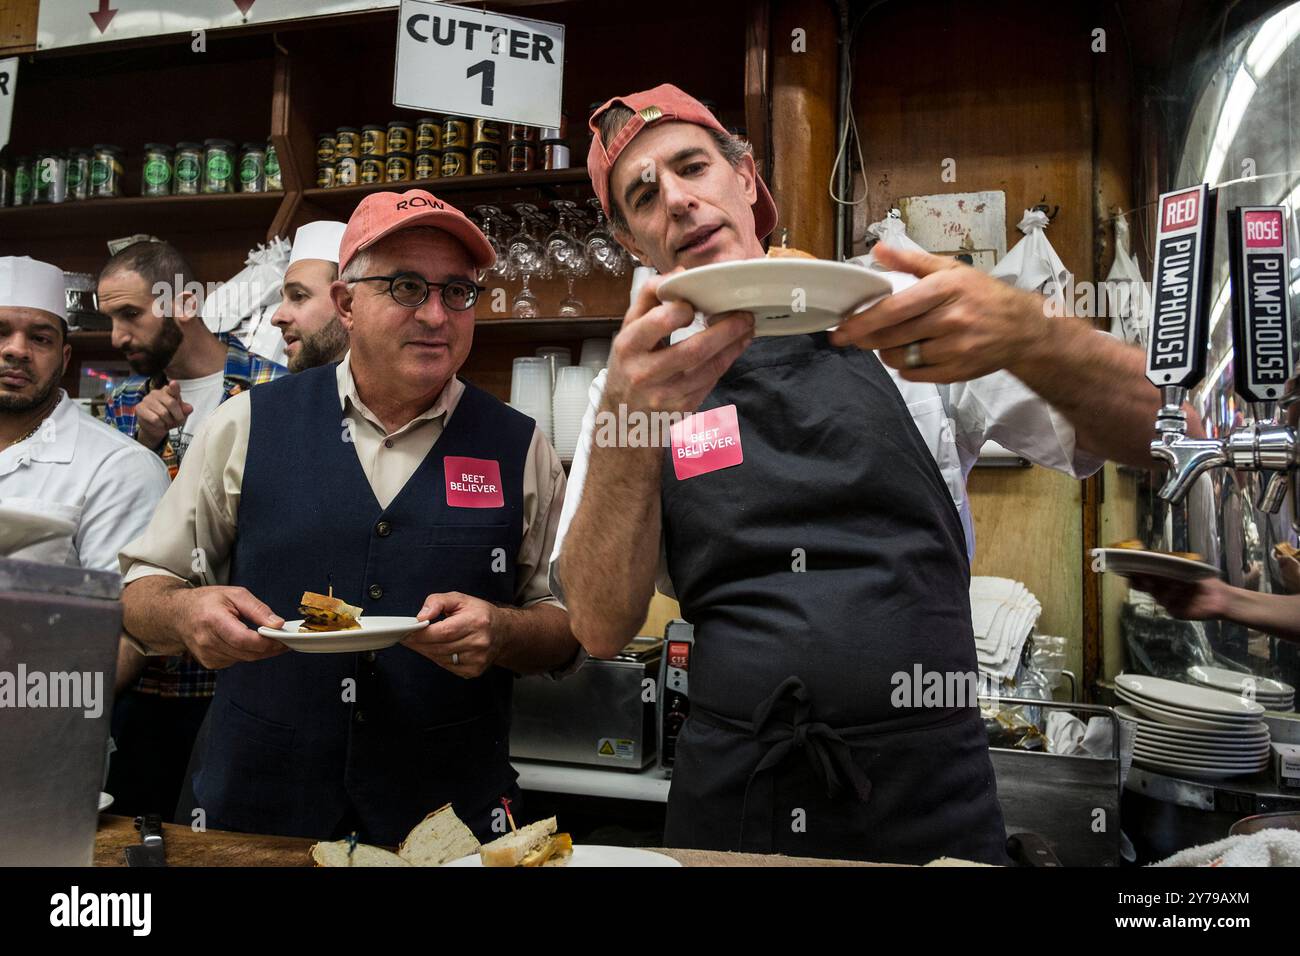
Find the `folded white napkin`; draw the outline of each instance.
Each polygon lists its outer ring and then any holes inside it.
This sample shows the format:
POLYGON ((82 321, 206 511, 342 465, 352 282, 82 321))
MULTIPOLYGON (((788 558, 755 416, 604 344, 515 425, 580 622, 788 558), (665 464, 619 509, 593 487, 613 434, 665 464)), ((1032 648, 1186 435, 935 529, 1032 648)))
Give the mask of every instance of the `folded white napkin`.
POLYGON ((1300 832, 1292 830, 1268 829, 1256 833, 1231 836, 1215 842, 1185 849, 1162 861, 1151 865, 1158 867, 1222 866, 1227 867, 1289 867, 1300 866, 1300 832))

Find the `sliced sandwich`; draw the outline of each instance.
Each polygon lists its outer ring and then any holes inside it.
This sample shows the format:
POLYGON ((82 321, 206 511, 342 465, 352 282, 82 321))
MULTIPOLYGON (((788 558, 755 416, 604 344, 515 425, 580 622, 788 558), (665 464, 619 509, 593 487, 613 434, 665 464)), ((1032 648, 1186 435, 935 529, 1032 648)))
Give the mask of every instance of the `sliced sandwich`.
POLYGON ((359 843, 352 847, 347 839, 333 842, 313 844, 310 851, 313 862, 319 867, 403 867, 412 865, 387 849, 359 843))
POLYGON ((779 246, 774 245, 769 248, 767 252, 767 257, 772 258, 792 258, 815 259, 818 257, 799 249, 783 245, 779 246))
POLYGON ((455 814, 451 804, 446 804, 423 819, 407 836, 396 852, 400 858, 413 866, 436 866, 474 854, 480 850, 480 845, 473 833, 455 814))
POLYGON ((481 847, 479 852, 483 867, 532 867, 565 865, 572 854, 572 841, 568 833, 556 833, 557 821, 554 816, 522 827, 481 847))
POLYGON ((1285 542, 1281 542, 1274 546, 1275 554, 1280 557, 1296 558, 1300 554, 1300 550, 1285 542))
POLYGON ((358 619, 363 612, 362 608, 354 606, 334 597, 313 592, 304 592, 298 608, 303 617, 303 623, 299 626, 300 631, 314 632, 335 631, 357 629, 361 627, 358 619))
MULTIPOLYGON (((1110 547, 1115 549, 1134 550, 1144 551, 1148 550, 1144 544, 1139 539, 1130 539, 1114 543, 1110 547)), ((1154 551, 1150 553, 1166 554, 1171 556, 1194 561, 1204 561, 1203 555, 1193 552, 1156 552, 1154 551)))

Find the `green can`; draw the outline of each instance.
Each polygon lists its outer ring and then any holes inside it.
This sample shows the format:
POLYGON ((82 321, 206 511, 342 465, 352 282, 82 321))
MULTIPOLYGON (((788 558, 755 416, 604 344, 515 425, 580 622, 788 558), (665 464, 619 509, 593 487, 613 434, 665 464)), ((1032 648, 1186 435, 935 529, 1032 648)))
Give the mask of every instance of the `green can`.
POLYGON ((266 157, 265 166, 267 191, 283 191, 282 173, 274 143, 268 143, 266 150, 266 157))
POLYGON ((105 144, 96 144, 93 149, 93 155, 91 169, 91 194, 93 198, 115 198, 122 196, 122 181, 124 174, 122 159, 122 150, 118 147, 105 144))
POLYGON ((234 193, 235 171, 235 142, 222 139, 207 139, 204 144, 204 164, 202 182, 202 192, 206 194, 234 193))
POLYGON ((173 165, 174 195, 198 195, 202 190, 204 148, 202 144, 191 142, 182 142, 177 144, 173 165))
POLYGON ((259 143, 244 143, 241 154, 239 176, 240 180, 239 191, 247 193, 263 193, 267 191, 266 176, 266 154, 265 147, 259 143))
POLYGON ((29 156, 16 157, 13 178, 13 206, 24 206, 32 204, 34 196, 33 164, 29 156))
POLYGON ((90 199, 91 173, 91 153, 85 149, 74 149, 69 154, 67 177, 68 201, 90 199))
POLYGON ((144 164, 143 168, 141 194, 145 196, 166 196, 171 194, 173 175, 173 151, 167 144, 149 143, 144 146, 144 164))

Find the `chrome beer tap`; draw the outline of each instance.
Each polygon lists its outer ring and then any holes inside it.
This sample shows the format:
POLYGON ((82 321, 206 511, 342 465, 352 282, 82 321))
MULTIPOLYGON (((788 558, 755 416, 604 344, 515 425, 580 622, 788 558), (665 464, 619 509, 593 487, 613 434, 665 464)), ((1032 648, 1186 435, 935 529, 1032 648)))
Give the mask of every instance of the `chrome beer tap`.
POLYGON ((1202 378, 1206 347, 1208 291, 1205 287, 1213 241, 1214 194, 1203 186, 1162 196, 1156 280, 1148 357, 1148 378, 1162 387, 1163 403, 1155 424, 1160 436, 1151 443, 1152 456, 1168 464, 1170 473, 1159 495, 1168 502, 1181 502, 1197 478, 1212 468, 1225 467, 1260 474, 1259 510, 1275 514, 1285 498, 1290 474, 1297 468, 1296 430, 1275 418, 1276 406, 1292 366, 1285 209, 1281 207, 1241 207, 1229 211, 1234 359, 1234 388, 1251 411, 1251 418, 1237 425, 1222 439, 1188 438, 1182 405, 1189 389, 1202 378))

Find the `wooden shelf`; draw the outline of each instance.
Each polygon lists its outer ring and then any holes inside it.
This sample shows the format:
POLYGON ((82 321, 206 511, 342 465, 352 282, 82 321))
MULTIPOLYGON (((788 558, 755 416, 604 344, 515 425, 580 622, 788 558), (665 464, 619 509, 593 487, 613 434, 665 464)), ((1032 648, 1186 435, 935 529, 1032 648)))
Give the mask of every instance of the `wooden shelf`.
POLYGON ((314 187, 303 190, 303 201, 346 221, 362 198, 372 193, 420 188, 446 200, 468 213, 473 205, 498 202, 545 201, 576 192, 594 196, 585 166, 556 170, 538 170, 526 172, 485 174, 412 181, 408 183, 381 183, 323 189, 314 187))
POLYGON ((529 319, 478 319, 475 324, 475 342, 503 343, 530 341, 542 338, 557 339, 592 338, 612 337, 620 329, 622 317, 595 316, 591 317, 567 318, 541 317, 529 319))
POLYGON ((143 233, 167 236, 181 229, 186 232, 215 232, 231 230, 266 231, 284 199, 284 192, 152 197, 127 197, 14 207, 0 209, 0 235, 47 239, 93 235, 105 238, 143 233))

